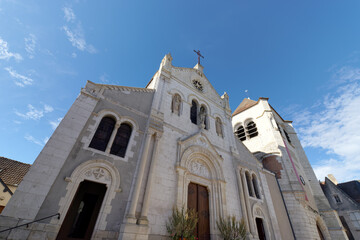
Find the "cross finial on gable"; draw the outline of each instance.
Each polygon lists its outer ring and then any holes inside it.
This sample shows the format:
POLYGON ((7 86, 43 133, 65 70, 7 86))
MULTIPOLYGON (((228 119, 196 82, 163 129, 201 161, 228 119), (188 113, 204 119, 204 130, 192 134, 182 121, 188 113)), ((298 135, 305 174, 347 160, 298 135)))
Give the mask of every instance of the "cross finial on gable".
POLYGON ((200 57, 205 58, 201 55, 200 50, 196 51, 197 50, 192 50, 198 55, 198 63, 200 66, 200 57))

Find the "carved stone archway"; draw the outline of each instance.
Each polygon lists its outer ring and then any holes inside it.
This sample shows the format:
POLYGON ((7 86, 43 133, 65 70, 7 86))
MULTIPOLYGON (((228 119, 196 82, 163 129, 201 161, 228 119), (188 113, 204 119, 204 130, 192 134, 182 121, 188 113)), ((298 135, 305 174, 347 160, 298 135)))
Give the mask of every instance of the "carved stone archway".
POLYGON ((105 160, 90 160, 79 165, 73 172, 70 177, 64 178, 68 183, 66 189, 67 191, 65 196, 60 199, 59 206, 59 212, 61 216, 59 220, 56 219, 52 219, 51 223, 61 226, 62 222, 63 222, 67 212, 79 186, 82 181, 86 180, 91 181, 99 183, 105 184, 107 188, 103 201, 94 229, 94 233, 98 230, 105 230, 107 225, 106 218, 111 210, 111 202, 114 198, 117 192, 121 192, 120 185, 120 175, 118 171, 115 166, 111 163, 105 160))
POLYGON ((216 239, 215 235, 219 233, 216 226, 216 221, 221 217, 226 216, 226 206, 225 187, 225 183, 222 168, 219 160, 213 152, 203 147, 198 145, 194 145, 187 148, 182 155, 176 168, 178 180, 177 199, 176 203, 177 207, 187 206, 188 183, 192 182, 206 187, 208 191, 209 195, 210 228, 210 234, 213 236, 212 239, 216 239))

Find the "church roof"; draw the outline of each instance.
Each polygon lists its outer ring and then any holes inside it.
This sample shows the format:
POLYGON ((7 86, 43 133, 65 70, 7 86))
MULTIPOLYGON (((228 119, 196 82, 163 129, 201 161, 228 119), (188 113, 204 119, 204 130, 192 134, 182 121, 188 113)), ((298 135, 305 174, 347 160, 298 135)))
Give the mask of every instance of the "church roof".
POLYGON ((256 101, 246 98, 245 98, 236 109, 233 113, 232 116, 234 116, 239 113, 257 104, 260 101, 256 101))
POLYGON ((28 172, 31 165, 20 162, 3 157, 0 157, 0 177, 6 185, 19 185, 26 173, 28 172))

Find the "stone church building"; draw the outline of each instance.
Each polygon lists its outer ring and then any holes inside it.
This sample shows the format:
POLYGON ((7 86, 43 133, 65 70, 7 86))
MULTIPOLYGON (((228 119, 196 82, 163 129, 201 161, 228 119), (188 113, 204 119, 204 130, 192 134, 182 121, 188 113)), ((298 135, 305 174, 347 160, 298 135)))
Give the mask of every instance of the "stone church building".
POLYGON ((169 53, 163 59, 158 70, 145 88, 140 88, 99 84, 88 82, 37 158, 0 217, 0 231, 8 228, 44 218, 44 220, 0 233, 1 239, 99 239, 156 240, 169 239, 165 227, 174 206, 194 208, 198 212, 199 220, 196 230, 197 237, 202 240, 221 239, 216 224, 220 217, 235 216, 239 220, 244 218, 248 232, 248 239, 280 239, 284 240, 299 239, 348 239, 338 216, 332 208, 323 193, 290 121, 284 120, 270 105, 267 98, 260 98, 257 102, 246 98, 232 114, 227 93, 219 95, 206 77, 199 62, 193 69, 172 66, 172 58, 169 53))

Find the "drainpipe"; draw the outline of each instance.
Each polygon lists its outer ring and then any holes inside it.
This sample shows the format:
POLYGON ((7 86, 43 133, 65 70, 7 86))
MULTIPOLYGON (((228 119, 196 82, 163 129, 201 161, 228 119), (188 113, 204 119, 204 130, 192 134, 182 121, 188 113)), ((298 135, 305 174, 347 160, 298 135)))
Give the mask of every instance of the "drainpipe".
POLYGON ((296 238, 292 223, 288 212, 287 206, 286 206, 282 191, 281 190, 280 185, 277 178, 276 179, 276 174, 273 172, 271 172, 275 174, 275 178, 279 189, 280 191, 281 196, 284 204, 285 208, 289 221, 291 228, 293 234, 294 240, 296 240, 296 238))

